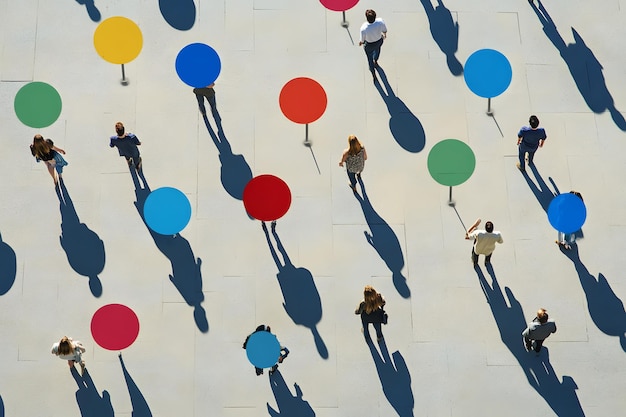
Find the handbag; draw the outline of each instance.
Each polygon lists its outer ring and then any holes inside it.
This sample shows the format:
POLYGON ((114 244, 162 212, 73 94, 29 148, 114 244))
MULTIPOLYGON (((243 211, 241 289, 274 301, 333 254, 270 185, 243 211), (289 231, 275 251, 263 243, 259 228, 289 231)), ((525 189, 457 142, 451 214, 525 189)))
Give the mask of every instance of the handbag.
POLYGON ((388 315, 381 307, 382 315, 382 323, 385 325, 389 324, 388 323, 388 315))

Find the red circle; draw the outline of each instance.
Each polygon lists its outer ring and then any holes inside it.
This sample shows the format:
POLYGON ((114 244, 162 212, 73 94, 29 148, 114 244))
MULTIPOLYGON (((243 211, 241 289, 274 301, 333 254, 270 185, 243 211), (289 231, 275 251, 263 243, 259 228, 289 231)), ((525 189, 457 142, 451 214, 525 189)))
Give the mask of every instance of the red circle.
POLYGON ((321 4, 326 8, 333 11, 345 11, 355 6, 360 0, 320 0, 321 4))
POLYGON ((287 184, 281 179, 273 175, 265 174, 256 177, 249 181, 243 192, 243 201, 245 208, 249 215, 256 219, 263 221, 272 221, 281 218, 289 209, 291 202, 291 193, 287 184))
POLYGON ((326 109, 327 103, 327 96, 322 86, 314 80, 304 77, 292 79, 283 86, 279 96, 279 102, 281 110, 288 119, 296 123, 303 124, 311 123, 320 118, 326 109))
POLYGON ((126 348, 132 344, 137 338, 139 331, 139 321, 135 313, 129 307, 119 304, 108 304, 98 309, 94 314, 91 321, 91 329, 92 335, 97 344, 103 348, 109 350, 121 350, 126 348))

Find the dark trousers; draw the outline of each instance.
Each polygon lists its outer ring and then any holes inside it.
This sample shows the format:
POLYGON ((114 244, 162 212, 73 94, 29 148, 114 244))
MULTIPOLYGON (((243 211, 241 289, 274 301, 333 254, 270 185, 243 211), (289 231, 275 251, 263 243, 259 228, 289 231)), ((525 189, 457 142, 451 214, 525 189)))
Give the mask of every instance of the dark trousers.
MULTIPOLYGON (((538 353, 540 352, 544 340, 534 340, 535 344, 534 350, 538 353)), ((527 350, 530 350, 533 340, 529 338, 525 337, 524 337, 526 345, 527 350)))
POLYGON ((359 176, 361 175, 357 173, 353 173, 348 170, 346 170, 350 183, 351 187, 356 187, 357 181, 357 176, 359 176))
MULTIPOLYGON (((379 322, 374 322, 370 324, 372 324, 376 332, 377 338, 383 338, 382 331, 381 323, 379 322)), ((369 339, 371 338, 369 330, 369 322, 362 320, 362 323, 364 331, 364 336, 369 339)))
POLYGON ((520 166, 521 169, 525 169, 525 154, 528 153, 528 161, 529 165, 533 165, 534 163, 533 164, 534 155, 537 149, 532 149, 527 147, 522 144, 520 144, 518 148, 518 150, 519 154, 518 154, 520 166))
POLYGON ((373 62, 379 59, 381 49, 383 42, 383 37, 377 41, 372 43, 366 42, 364 45, 364 50, 367 57, 370 72, 374 73, 375 63, 373 62))
POLYGON ((217 110, 216 103, 215 95, 206 96, 199 94, 195 94, 198 102, 199 109, 202 115, 206 115, 206 109, 204 103, 205 96, 211 108, 211 112, 215 120, 221 120, 220 116, 217 110))
MULTIPOLYGON (((475 253, 474 248, 473 246, 472 248, 472 260, 474 264, 477 264, 479 255, 475 253)), ((488 254, 490 255, 485 255, 485 263, 490 263, 490 261, 492 254, 488 254)))

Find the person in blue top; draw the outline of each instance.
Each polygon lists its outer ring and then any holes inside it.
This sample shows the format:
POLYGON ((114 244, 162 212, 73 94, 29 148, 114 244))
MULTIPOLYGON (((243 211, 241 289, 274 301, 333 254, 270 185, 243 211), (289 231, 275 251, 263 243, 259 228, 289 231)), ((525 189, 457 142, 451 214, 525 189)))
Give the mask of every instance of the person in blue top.
POLYGON ((517 142, 519 154, 519 162, 515 164, 520 171, 525 171, 525 155, 528 154, 528 165, 534 165, 533 161, 534 155, 538 148, 542 147, 547 137, 544 129, 539 127, 539 120, 536 115, 531 115, 529 119, 529 126, 522 127, 518 133, 518 138, 517 142))
POLYGON ((126 132, 122 122, 117 122, 115 125, 116 135, 110 137, 110 147, 117 147, 120 156, 124 156, 126 159, 129 166, 134 165, 136 170, 140 172, 142 159, 141 159, 139 150, 137 146, 142 144, 133 133, 126 132))

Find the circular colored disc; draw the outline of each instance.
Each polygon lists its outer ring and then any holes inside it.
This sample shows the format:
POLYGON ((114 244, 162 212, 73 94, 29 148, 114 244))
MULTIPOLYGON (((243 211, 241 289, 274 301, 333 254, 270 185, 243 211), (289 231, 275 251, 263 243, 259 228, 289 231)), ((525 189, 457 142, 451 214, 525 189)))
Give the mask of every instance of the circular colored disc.
POLYGON ((356 5, 360 0, 320 0, 320 3, 326 8, 333 11, 345 11, 350 9, 356 5))
POLYGON ((188 45, 181 49, 176 58, 175 65, 178 76, 184 83, 195 88, 199 88, 206 87, 215 82, 219 75, 221 70, 221 62, 218 54, 213 48, 205 44, 199 43, 194 43, 188 45))
POLYGON ((143 211, 145 220, 148 226, 157 233, 164 235, 173 235, 183 230, 188 223, 191 217, 191 205, 184 193, 177 189, 169 187, 162 187, 151 192, 146 199, 143 211))
POLYGON ((489 49, 482 49, 473 53, 467 60, 464 67, 464 76, 466 84, 473 93, 481 97, 488 98, 492 98, 497 96, 504 92, 508 87, 512 79, 512 68, 507 58, 501 53, 495 50, 489 49))
POLYGON ((440 184, 447 186, 453 186, 461 184, 470 178, 475 168, 476 161, 473 151, 468 145, 461 141, 456 139, 446 139, 436 144, 431 150, 428 156, 427 164, 431 177, 440 184))
POLYGON ((17 93, 14 100, 14 110, 19 120, 24 124, 30 127, 39 128, 50 126, 57 120, 61 112, 62 106, 61 97, 55 88, 48 84, 43 82, 32 82, 23 86, 17 93))
POLYGON ((319 83, 312 79, 304 77, 300 77, 291 80, 283 86, 279 96, 279 102, 281 110, 288 119, 296 123, 303 124, 311 123, 320 118, 326 109, 327 103, 327 97, 323 88, 319 83))
POLYGON ((139 54, 142 48, 143 40, 141 31, 137 25, 128 18, 118 16, 106 19, 98 25, 94 33, 94 46, 98 54, 105 60, 114 64, 125 64, 135 59, 139 54))
POLYGON ((257 368, 269 368, 276 364, 280 354, 280 343, 275 335, 266 331, 259 331, 250 335, 246 347, 246 354, 250 362, 257 368))
POLYGON ((98 309, 94 314, 91 321, 91 332, 94 339, 98 345, 107 350, 121 350, 126 348, 132 344, 137 338, 139 331, 139 321, 135 313, 129 307, 119 304, 108 304, 98 309))
POLYGON ((245 208, 248 214, 254 218, 263 221, 271 221, 276 220, 283 216, 289 209, 291 202, 291 193, 287 184, 281 179, 272 175, 266 174, 255 177, 248 182, 243 192, 243 200, 245 208))
POLYGON ((573 233, 581 229, 586 219, 586 207, 582 199, 570 192, 565 194, 560 194, 553 198, 548 208, 548 218, 551 225, 558 231, 565 233, 573 233))

